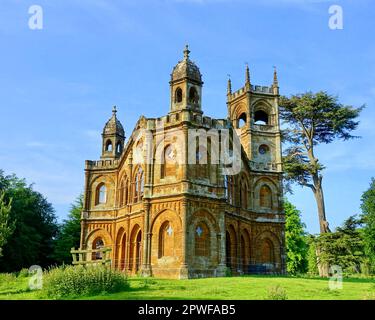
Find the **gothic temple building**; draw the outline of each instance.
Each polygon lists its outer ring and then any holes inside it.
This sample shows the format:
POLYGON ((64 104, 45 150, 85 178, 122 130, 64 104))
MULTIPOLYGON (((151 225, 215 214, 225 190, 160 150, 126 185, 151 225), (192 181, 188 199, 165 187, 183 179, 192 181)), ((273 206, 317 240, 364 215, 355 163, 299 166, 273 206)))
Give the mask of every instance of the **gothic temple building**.
MULTIPOLYGON (((203 81, 199 68, 189 57, 190 52, 186 46, 183 59, 173 68, 170 83, 170 109, 168 114, 159 118, 140 117, 130 137, 126 141, 124 129, 116 115, 116 107, 104 127, 102 135, 102 151, 100 160, 85 162, 85 181, 84 204, 81 222, 81 250, 110 247, 112 266, 129 274, 152 275, 156 277, 185 278, 223 276, 229 272, 233 274, 262 273, 285 273, 286 268, 282 182, 281 145, 278 103, 279 89, 276 69, 271 87, 252 85, 249 70, 246 66, 244 86, 233 93, 228 79, 227 100, 228 115, 226 119, 216 119, 204 115, 201 102, 203 81), (219 132, 227 129, 240 143, 239 159, 240 167, 233 175, 227 173, 221 160, 212 161, 219 140, 208 134, 203 144, 198 137, 197 151, 193 156, 193 164, 189 160, 190 132, 219 132)), ((100 254, 86 256, 86 259, 101 259, 100 254)), ((233 149, 233 138, 229 143, 233 149)))

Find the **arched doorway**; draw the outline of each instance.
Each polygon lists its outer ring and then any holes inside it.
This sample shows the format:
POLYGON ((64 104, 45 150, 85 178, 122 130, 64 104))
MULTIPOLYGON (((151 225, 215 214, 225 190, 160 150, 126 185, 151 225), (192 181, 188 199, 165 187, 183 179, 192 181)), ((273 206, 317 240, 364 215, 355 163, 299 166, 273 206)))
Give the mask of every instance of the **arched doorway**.
POLYGON ((141 260, 142 254, 141 250, 142 246, 141 244, 142 238, 142 233, 143 232, 139 231, 136 240, 136 255, 135 260, 136 258, 135 272, 138 272, 140 268, 141 264, 141 260))
POLYGON ((226 235, 226 266, 229 268, 231 268, 231 261, 232 257, 231 248, 231 241, 229 232, 227 230, 226 235))
POLYGON ((140 225, 135 225, 132 230, 130 238, 130 242, 129 269, 131 272, 135 273, 140 270, 142 255, 142 232, 139 226, 140 225))
POLYGON ((228 267, 232 269, 232 271, 237 271, 237 246, 236 233, 234 228, 231 224, 227 229, 226 234, 226 247, 227 267, 228 267))
POLYGON ((125 261, 126 243, 126 235, 123 227, 119 229, 116 239, 115 249, 116 248, 114 265, 115 263, 115 268, 119 270, 123 270, 125 265, 125 261))
POLYGON ((241 244, 241 268, 244 273, 249 273, 250 261, 250 237, 248 232, 245 228, 241 233, 241 238, 240 236, 241 244))

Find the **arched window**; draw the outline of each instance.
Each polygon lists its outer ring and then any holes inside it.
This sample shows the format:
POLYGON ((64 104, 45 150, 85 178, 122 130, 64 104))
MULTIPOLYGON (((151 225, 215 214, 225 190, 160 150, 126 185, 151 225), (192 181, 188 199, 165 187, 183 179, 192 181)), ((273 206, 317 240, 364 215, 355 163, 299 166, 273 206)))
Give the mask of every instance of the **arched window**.
POLYGON ((175 92, 175 103, 179 103, 182 102, 182 89, 178 87, 175 92))
POLYGON ((199 102, 199 97, 197 91, 194 87, 191 87, 189 91, 189 102, 195 104, 199 102))
POLYGON ((248 197, 248 190, 246 182, 242 180, 240 184, 240 204, 243 209, 247 209, 248 205, 247 201, 248 197))
POLYGON ((241 128, 245 126, 247 122, 247 117, 245 112, 243 113, 242 113, 238 119, 238 128, 241 128))
POLYGON ((229 204, 234 205, 234 186, 233 177, 231 176, 225 176, 225 181, 226 193, 226 197, 229 204))
POLYGON ((120 187, 120 206, 123 206, 127 204, 128 202, 128 179, 126 178, 127 179, 123 178, 120 187))
MULTIPOLYGON (((98 249, 100 249, 104 247, 104 243, 102 239, 102 238, 98 237, 100 238, 96 238, 93 242, 92 247, 93 250, 98 249)), ((100 252, 93 252, 92 255, 92 260, 98 260, 102 259, 102 253, 100 252)))
POLYGON ((196 226, 195 231, 195 256, 199 256, 208 257, 210 256, 210 234, 209 229, 205 223, 201 222, 196 226))
POLYGON ((113 141, 109 140, 106 142, 106 146, 105 151, 110 152, 111 152, 113 148, 112 142, 113 141))
POLYGON ((122 151, 122 146, 121 142, 118 142, 116 147, 116 151, 117 153, 121 153, 122 151))
POLYGON ((274 263, 274 248, 272 243, 269 239, 265 239, 262 245, 261 252, 261 262, 264 263, 274 263))
POLYGON ((267 113, 266 112, 262 110, 259 110, 255 112, 254 117, 254 124, 261 125, 268 125, 269 121, 269 117, 267 113))
POLYGON ((169 221, 165 221, 160 228, 159 233, 159 243, 158 254, 159 258, 161 258, 165 256, 173 256, 173 249, 174 245, 173 240, 174 231, 169 221))
POLYGON ((144 176, 143 171, 141 167, 138 167, 138 169, 135 175, 134 186, 134 202, 139 202, 143 198, 144 186, 144 176))
POLYGON ((98 185, 96 191, 96 199, 95 203, 98 204, 102 204, 106 203, 107 199, 107 189, 104 183, 102 183, 98 185))
POLYGON ((271 189, 267 185, 263 185, 260 189, 260 193, 259 197, 260 201, 260 207, 271 209, 272 207, 272 193, 271 189))
POLYGON ((200 140, 197 136, 196 139, 196 162, 195 166, 196 176, 198 178, 207 178, 208 176, 208 161, 209 159, 207 150, 206 146, 198 144, 200 143, 200 140))
POLYGON ((162 162, 161 167, 161 178, 163 178, 167 176, 175 176, 177 167, 177 152, 173 145, 169 145, 164 149, 162 162))
POLYGON ((263 144, 261 145, 260 145, 258 150, 259 154, 264 155, 268 153, 269 153, 269 147, 267 145, 263 144))

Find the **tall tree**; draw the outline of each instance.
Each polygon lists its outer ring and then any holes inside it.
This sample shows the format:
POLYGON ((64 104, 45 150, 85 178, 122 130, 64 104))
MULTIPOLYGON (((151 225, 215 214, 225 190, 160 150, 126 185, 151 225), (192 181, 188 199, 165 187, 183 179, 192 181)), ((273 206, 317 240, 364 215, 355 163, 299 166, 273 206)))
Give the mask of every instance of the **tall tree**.
POLYGON ((362 217, 364 225, 363 235, 364 239, 364 243, 366 255, 369 258, 373 273, 375 270, 375 179, 372 178, 370 186, 368 190, 363 193, 361 201, 362 217))
POLYGON ((299 210, 292 204, 289 201, 285 200, 284 205, 285 213, 286 217, 285 232, 286 249, 287 257, 287 269, 288 273, 293 274, 302 273, 306 272, 307 266, 307 249, 308 249, 306 241, 305 224, 301 220, 301 214, 299 210))
POLYGON ((54 252, 53 256, 57 263, 61 263, 70 264, 72 261, 72 255, 69 253, 72 247, 78 248, 80 244, 80 240, 81 224, 80 222, 83 205, 83 195, 80 195, 71 206, 70 212, 68 216, 68 219, 64 221, 60 228, 54 244, 54 252))
POLYGON ((9 200, 7 205, 4 199, 5 195, 4 191, 0 190, 0 256, 2 256, 2 249, 5 244, 6 244, 7 240, 14 230, 14 223, 10 224, 10 217, 11 205, 12 199, 9 200))
POLYGON ((313 192, 317 204, 320 229, 321 233, 330 232, 326 216, 323 190, 322 183, 323 177, 322 172, 324 167, 320 162, 315 153, 315 147, 319 144, 328 144, 337 139, 346 140, 356 137, 350 134, 360 123, 356 120, 364 106, 357 108, 350 106, 346 106, 338 102, 338 98, 325 92, 321 92, 315 93, 309 92, 304 94, 294 95, 280 98, 280 111, 281 119, 290 126, 283 133, 284 140, 290 144, 285 152, 284 159, 284 164, 285 178, 290 182, 295 182, 305 187, 309 187, 313 192))
POLYGON ((17 178, 15 175, 5 176, 0 170, 0 184, 5 194, 4 198, 6 202, 12 199, 12 204, 10 214, 10 223, 14 223, 15 227, 14 231, 3 248, 3 255, 0 259, 0 271, 10 272, 19 270, 25 267, 29 267, 34 264, 46 267, 54 262, 51 256, 53 247, 53 240, 57 231, 56 217, 52 206, 43 195, 33 189, 33 187, 26 184, 25 180, 17 178))

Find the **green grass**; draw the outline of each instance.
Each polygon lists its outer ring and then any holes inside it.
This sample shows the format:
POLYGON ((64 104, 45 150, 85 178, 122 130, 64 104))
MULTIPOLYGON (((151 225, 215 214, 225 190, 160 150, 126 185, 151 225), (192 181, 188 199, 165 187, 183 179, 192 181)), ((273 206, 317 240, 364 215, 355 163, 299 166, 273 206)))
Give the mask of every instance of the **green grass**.
MULTIPOLYGON (((375 299, 375 280, 368 278, 352 278, 344 279, 343 290, 328 290, 328 279, 302 277, 258 276, 246 276, 242 277, 212 278, 187 280, 171 280, 148 278, 129 278, 130 289, 118 293, 98 295, 89 297, 83 297, 79 299, 110 299, 115 300, 164 299, 186 300, 193 299, 224 299, 257 300, 267 299, 271 291, 278 286, 284 290, 289 300, 313 299, 322 300, 335 300, 348 299, 352 300, 375 299)), ((0 299, 41 299, 45 297, 41 291, 29 291, 28 286, 28 277, 18 277, 0 274, 0 299)))

